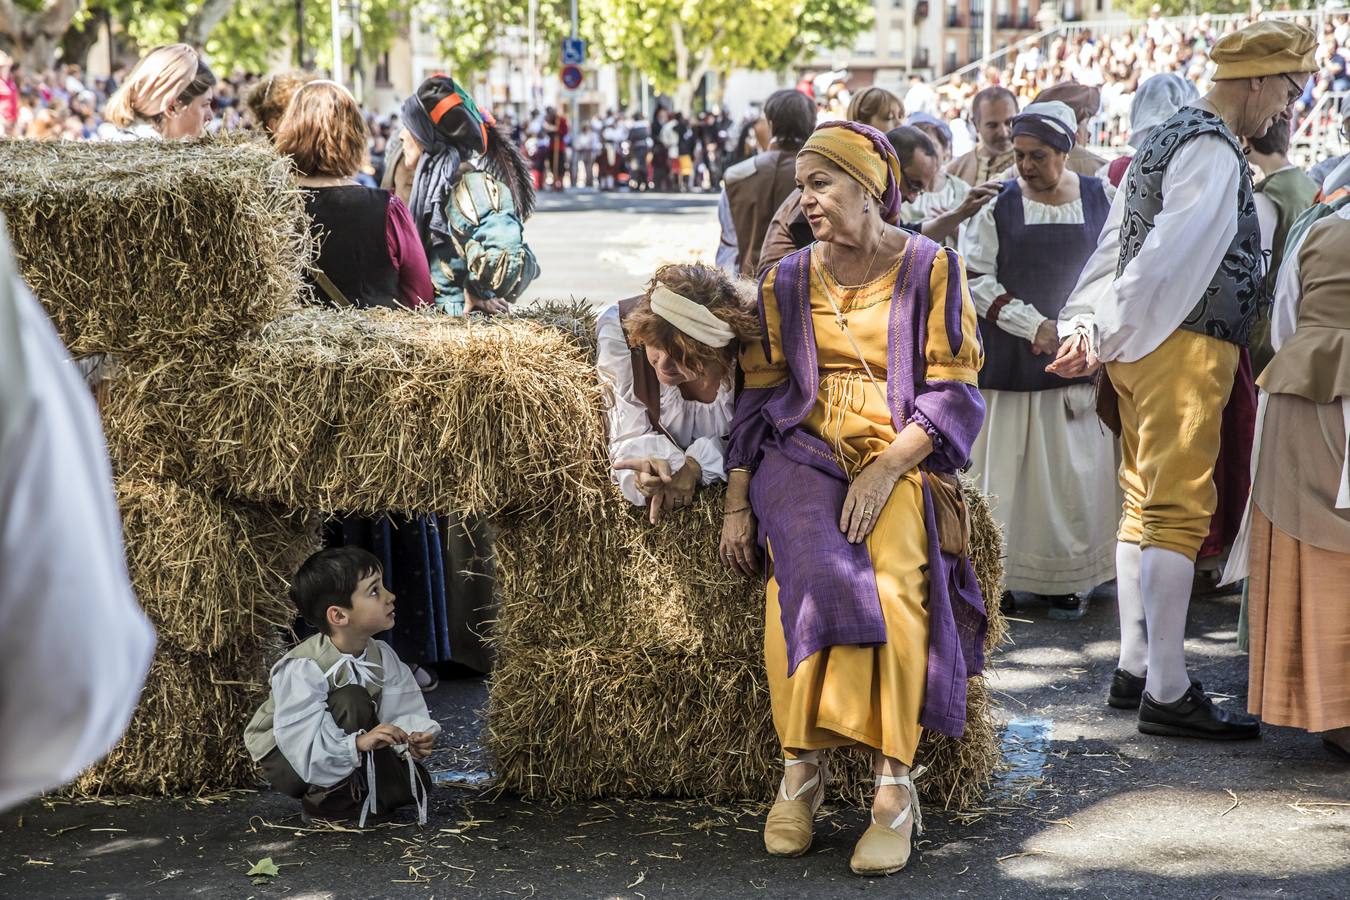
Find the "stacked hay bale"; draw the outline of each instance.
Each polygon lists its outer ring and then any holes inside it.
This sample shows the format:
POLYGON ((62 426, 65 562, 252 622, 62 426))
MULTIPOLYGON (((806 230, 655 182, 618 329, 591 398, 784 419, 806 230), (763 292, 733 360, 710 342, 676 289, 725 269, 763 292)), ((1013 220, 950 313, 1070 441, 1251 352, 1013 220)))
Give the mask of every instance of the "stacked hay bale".
MULTIPOLYGON (((759 586, 730 575, 716 558, 721 502, 715 495, 657 528, 648 527, 608 481, 602 413, 604 399, 594 374, 593 318, 559 306, 487 324, 390 311, 348 312, 298 307, 308 248, 300 203, 285 166, 264 147, 226 141, 184 145, 19 145, 0 157, 0 200, 26 275, 75 353, 116 356, 103 410, 118 483, 133 581, 161 636, 160 650, 128 737, 76 786, 81 791, 185 792, 252 782, 239 733, 264 689, 267 664, 280 652, 276 630, 291 616, 284 600, 285 580, 317 541, 313 510, 369 513, 451 511, 493 516, 500 528, 498 658, 488 709, 489 740, 504 786, 531 797, 665 796, 767 797, 776 756, 761 665, 762 599, 759 586)), ((975 679, 966 738, 929 740, 922 751, 933 768, 925 793, 947 806, 967 805, 986 783, 998 748, 987 693, 975 679)), ((992 521, 977 508, 977 569, 988 594, 995 595, 1001 551, 992 521)), ((861 761, 849 771, 854 785, 865 777, 861 761)))
MULTIPOLYGON (((726 799, 767 798, 781 771, 762 660, 764 601, 760 584, 732 575, 717 558, 722 502, 715 495, 653 528, 637 510, 620 501, 611 506, 599 533, 551 519, 507 528, 498 543, 502 606, 495 636, 500 654, 490 696, 487 725, 499 775, 506 787, 530 797, 571 799, 616 796, 672 796, 726 799)), ((930 771, 919 783, 927 800, 953 810, 977 803, 998 759, 998 737, 984 677, 971 678, 967 734, 960 740, 926 734, 918 756, 930 771)), ((996 597, 1002 574, 1000 534, 982 497, 967 484, 976 532, 976 569, 982 588, 996 597)), ((851 753, 840 774, 843 795, 856 799, 871 791, 870 763, 861 753, 851 753)), ((987 648, 1002 642, 1005 623, 995 603, 987 648)))
MULTIPOLYGON (((308 238, 297 226, 303 212, 284 165, 266 149, 237 140, 180 146, 6 143, 0 159, 0 202, 23 273, 74 356, 106 356, 104 371, 116 373, 106 395, 114 400, 126 379, 176 366, 200 348, 227 346, 296 306, 308 238)), ((115 470, 132 586, 159 634, 159 644, 141 701, 125 737, 102 764, 80 776, 76 792, 187 793, 248 782, 250 777, 239 729, 261 697, 267 671, 291 615, 286 597, 288 574, 318 544, 316 521, 275 505, 236 502, 180 471, 178 480, 140 476, 138 460, 122 459, 115 470)))

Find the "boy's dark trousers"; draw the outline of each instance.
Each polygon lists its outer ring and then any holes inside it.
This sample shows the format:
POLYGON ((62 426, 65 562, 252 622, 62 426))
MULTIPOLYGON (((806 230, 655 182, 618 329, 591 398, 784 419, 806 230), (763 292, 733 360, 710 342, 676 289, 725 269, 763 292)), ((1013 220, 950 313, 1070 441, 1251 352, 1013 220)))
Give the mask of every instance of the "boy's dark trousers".
MULTIPOLYGON (((331 787, 314 786, 304 782, 277 747, 260 761, 261 772, 274 790, 301 800, 307 811, 320 817, 357 818, 369 792, 364 761, 346 778, 331 787)), ((386 813, 415 801, 407 764, 390 747, 373 751, 376 786, 376 815, 386 813)), ((375 702, 366 689, 357 685, 348 685, 329 692, 328 708, 339 728, 348 733, 371 730, 379 724, 375 702)), ((415 770, 424 790, 430 789, 430 776, 420 762, 415 764, 415 770)))

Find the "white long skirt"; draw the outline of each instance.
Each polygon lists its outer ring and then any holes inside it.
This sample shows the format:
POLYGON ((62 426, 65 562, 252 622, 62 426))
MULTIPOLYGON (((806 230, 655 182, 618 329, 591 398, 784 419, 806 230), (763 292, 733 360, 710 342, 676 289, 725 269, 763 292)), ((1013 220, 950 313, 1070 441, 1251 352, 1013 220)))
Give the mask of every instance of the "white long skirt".
POLYGON ((1091 385, 1072 385, 1064 388, 1036 392, 982 391, 987 407, 986 421, 972 451, 972 474, 991 501, 992 512, 1006 536, 1005 589, 1047 595, 1063 595, 1089 590, 1114 578, 1116 533, 1122 506, 1117 480, 1115 439, 1095 415, 1095 388, 1091 385))

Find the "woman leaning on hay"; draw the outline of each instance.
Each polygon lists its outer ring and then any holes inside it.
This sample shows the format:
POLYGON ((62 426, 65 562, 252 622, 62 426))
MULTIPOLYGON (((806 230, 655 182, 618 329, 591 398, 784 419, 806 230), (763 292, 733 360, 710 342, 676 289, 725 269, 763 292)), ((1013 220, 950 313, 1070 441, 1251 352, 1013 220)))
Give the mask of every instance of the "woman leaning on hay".
POLYGON ((757 340, 760 331, 752 304, 722 270, 701 263, 661 266, 644 294, 607 309, 597 320, 598 366, 601 379, 613 392, 608 414, 609 451, 614 479, 632 504, 649 506, 649 519, 654 525, 666 511, 691 504, 696 487, 726 480, 724 460, 727 431, 732 417, 737 352, 742 342, 757 340))
POLYGON ((965 465, 985 412, 976 384, 983 357, 963 265, 958 253, 895 226, 900 203, 901 167, 885 135, 857 122, 830 122, 817 129, 797 157, 796 176, 816 242, 786 257, 764 275, 759 294, 764 337, 741 353, 745 387, 737 400, 727 459, 731 467, 721 553, 729 565, 746 574, 758 572, 758 539, 768 553, 765 654, 774 723, 785 756, 785 775, 765 826, 765 847, 772 855, 800 856, 811 844, 813 814, 825 795, 827 749, 857 745, 873 748, 877 778, 871 824, 855 848, 850 867, 858 874, 887 874, 905 867, 920 816, 910 771, 923 726, 956 737, 964 730, 966 679, 983 668, 984 607, 968 556, 968 529, 955 472, 965 465))
POLYGON ((155 48, 139 61, 109 100, 103 116, 113 129, 99 129, 102 140, 129 141, 140 139, 169 140, 201 137, 213 116, 212 101, 217 79, 197 50, 186 44, 174 44, 155 48))

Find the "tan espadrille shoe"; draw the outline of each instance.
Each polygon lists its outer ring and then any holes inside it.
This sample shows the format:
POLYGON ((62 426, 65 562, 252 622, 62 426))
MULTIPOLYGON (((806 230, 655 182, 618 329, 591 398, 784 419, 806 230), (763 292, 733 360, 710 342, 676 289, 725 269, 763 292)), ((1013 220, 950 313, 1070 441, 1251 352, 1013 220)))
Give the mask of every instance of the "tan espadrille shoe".
POLYGON ((798 765, 811 764, 818 766, 816 772, 789 797, 786 786, 786 774, 780 783, 777 799, 767 815, 764 832, 765 849, 769 854, 781 857, 799 857, 808 851, 812 843, 814 815, 823 801, 828 777, 825 761, 812 752, 796 759, 784 759, 785 769, 798 765), (810 792, 810 799, 801 799, 810 792))
POLYGON ((922 821, 917 792, 909 775, 900 776, 877 775, 876 788, 890 785, 906 787, 909 794, 909 805, 887 826, 873 820, 855 847, 850 864, 853 874, 867 876, 889 875, 899 871, 906 866, 911 854, 912 834, 922 834, 922 821), (898 830, 912 817, 913 829, 898 830))

